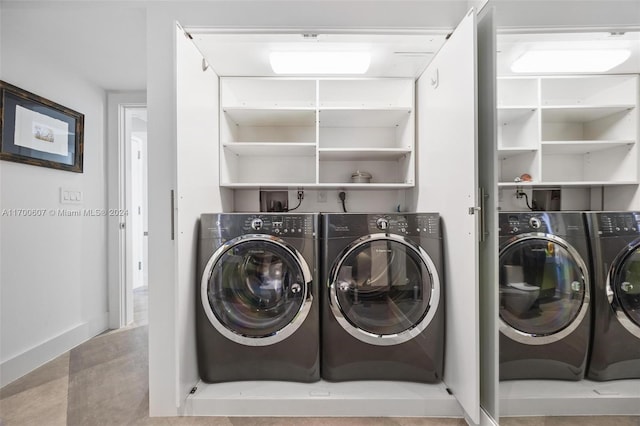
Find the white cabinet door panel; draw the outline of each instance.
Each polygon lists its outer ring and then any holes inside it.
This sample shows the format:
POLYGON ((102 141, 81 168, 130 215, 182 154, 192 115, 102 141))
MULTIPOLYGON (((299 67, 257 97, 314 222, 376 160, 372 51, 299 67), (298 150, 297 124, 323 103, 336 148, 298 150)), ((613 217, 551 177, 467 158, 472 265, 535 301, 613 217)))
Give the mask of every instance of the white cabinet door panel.
POLYGON ((417 84, 418 144, 418 170, 416 211, 440 212, 444 234, 446 330, 445 367, 444 380, 458 400, 469 418, 475 423, 480 422, 479 389, 478 242, 477 214, 470 214, 470 208, 477 206, 477 179, 476 19, 473 8, 458 26, 419 79, 417 84))

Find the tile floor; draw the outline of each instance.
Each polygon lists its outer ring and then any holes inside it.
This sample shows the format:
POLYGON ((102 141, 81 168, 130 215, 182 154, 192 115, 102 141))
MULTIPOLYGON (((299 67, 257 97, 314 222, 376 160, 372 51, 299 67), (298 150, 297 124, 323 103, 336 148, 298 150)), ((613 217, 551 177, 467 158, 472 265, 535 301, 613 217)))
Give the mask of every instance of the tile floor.
MULTIPOLYGON (((229 426, 447 426, 466 425, 462 419, 428 418, 290 418, 220 417, 148 418, 148 353, 147 299, 146 288, 135 290, 135 319, 132 325, 123 329, 104 333, 82 344, 0 390, 0 426, 56 426, 60 425, 81 426, 157 425, 162 426, 194 425, 229 426)), ((526 418, 506 418, 501 421, 502 426, 640 426, 640 417, 530 417, 526 418)))

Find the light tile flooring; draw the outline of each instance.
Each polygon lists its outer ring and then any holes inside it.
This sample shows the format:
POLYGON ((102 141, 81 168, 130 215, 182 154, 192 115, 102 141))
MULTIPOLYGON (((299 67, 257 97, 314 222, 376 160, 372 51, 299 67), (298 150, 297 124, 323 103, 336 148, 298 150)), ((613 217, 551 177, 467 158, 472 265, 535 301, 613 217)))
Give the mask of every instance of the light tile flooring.
MULTIPOLYGON (((286 418, 216 417, 148 418, 148 357, 147 294, 144 288, 135 291, 135 319, 132 325, 124 329, 104 333, 82 344, 0 390, 0 426, 53 426, 62 425, 79 426, 160 425, 164 426, 191 425, 252 426, 454 426, 467 424, 461 419, 427 418, 286 418)), ((501 421, 502 426, 640 426, 640 417, 531 417, 527 418, 506 418, 501 421)))

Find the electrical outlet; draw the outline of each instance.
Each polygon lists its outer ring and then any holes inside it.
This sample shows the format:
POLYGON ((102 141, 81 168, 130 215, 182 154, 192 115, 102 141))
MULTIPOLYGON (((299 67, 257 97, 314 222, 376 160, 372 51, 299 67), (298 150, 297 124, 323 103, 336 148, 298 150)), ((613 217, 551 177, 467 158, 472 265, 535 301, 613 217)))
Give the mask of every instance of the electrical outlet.
POLYGON ((327 192, 324 190, 319 190, 317 193, 317 202, 320 203, 326 203, 327 201, 327 192))

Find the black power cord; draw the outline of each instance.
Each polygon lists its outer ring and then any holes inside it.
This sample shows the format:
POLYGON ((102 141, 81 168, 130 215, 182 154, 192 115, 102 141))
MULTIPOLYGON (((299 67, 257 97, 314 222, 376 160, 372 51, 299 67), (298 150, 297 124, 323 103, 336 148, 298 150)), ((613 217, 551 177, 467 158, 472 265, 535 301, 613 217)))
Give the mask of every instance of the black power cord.
POLYGON ((300 207, 302 200, 304 197, 304 191, 302 190, 298 190, 297 193, 298 204, 294 207, 290 209, 286 210, 289 211, 287 212, 295 210, 299 207, 300 207))
POLYGON ((524 197, 525 199, 526 206, 530 209, 529 210, 533 211, 535 210, 534 206, 532 207, 529 203, 529 201, 527 193, 523 191, 518 191, 516 195, 518 199, 524 197))
POLYGON ((340 191, 342 192, 339 192, 339 198, 340 198, 343 210, 343 212, 347 212, 345 204, 346 197, 346 193, 344 191, 340 191))

